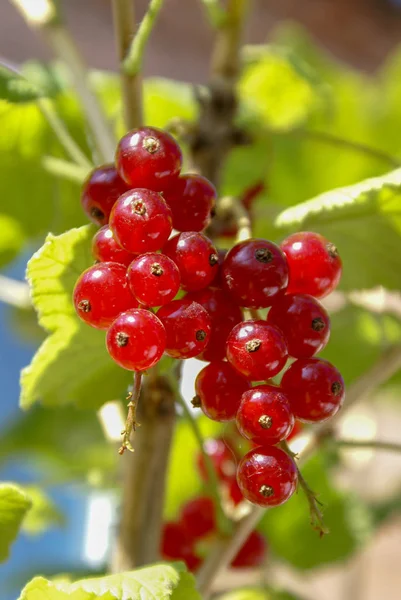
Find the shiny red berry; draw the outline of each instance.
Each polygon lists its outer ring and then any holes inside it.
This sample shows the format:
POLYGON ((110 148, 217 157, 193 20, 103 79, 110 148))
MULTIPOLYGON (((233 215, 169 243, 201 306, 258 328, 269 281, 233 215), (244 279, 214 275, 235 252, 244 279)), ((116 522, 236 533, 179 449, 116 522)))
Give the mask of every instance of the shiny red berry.
POLYGON ((235 326, 231 332, 227 340, 227 357, 232 366, 252 381, 261 381, 273 377, 280 372, 285 365, 288 355, 286 345, 283 337, 280 331, 274 327, 261 320, 249 320, 235 326))
POLYGON ((297 484, 297 468, 292 458, 282 450, 274 446, 254 448, 246 454, 241 460, 238 466, 237 473, 237 480, 240 488, 245 498, 254 504, 265 507, 280 505, 287 501, 294 492, 297 484))
POLYGON ((234 303, 230 296, 220 289, 208 288, 195 292, 190 292, 185 297, 199 303, 205 308, 211 317, 212 323, 210 342, 202 354, 198 358, 209 362, 223 360, 226 356, 226 342, 229 335, 235 325, 243 320, 242 310, 234 303))
POLYGON ((171 238, 165 245, 163 249, 163 253, 170 257, 177 265, 181 276, 181 287, 187 291, 193 291, 202 289, 208 286, 214 278, 218 270, 218 257, 216 249, 210 240, 204 234, 197 232, 185 232, 171 238))
POLYGON ((184 527, 192 538, 195 539, 201 538, 215 531, 216 530, 215 507, 212 498, 205 496, 200 496, 187 502, 183 507, 181 511, 180 522, 184 527))
POLYGON ((126 274, 126 267, 120 264, 112 262, 105 262, 93 266, 84 271, 78 279, 74 287, 73 300, 76 312, 83 321, 95 328, 102 329, 107 329, 120 313, 139 305, 129 290, 126 274))
POLYGON ((92 253, 95 259, 101 262, 116 262, 128 266, 136 256, 133 254, 128 252, 119 246, 115 240, 113 234, 108 225, 105 225, 96 232, 92 241, 92 253))
POLYGON ((308 358, 321 351, 327 345, 330 335, 330 319, 325 309, 320 302, 311 296, 302 294, 290 294, 281 296, 273 306, 269 312, 267 319, 268 323, 278 328, 282 332, 287 345, 289 355, 298 358, 308 358))
POLYGON ((172 260, 165 255, 154 253, 148 253, 139 256, 132 261, 127 273, 129 285, 132 293, 140 303, 149 307, 161 306, 170 302, 178 292, 180 284, 180 277, 178 269, 172 260))
MULTIPOLYGON (((206 453, 210 458, 212 462, 219 479, 230 483, 235 476, 237 459, 235 454, 231 448, 221 439, 217 438, 209 438, 204 441, 204 449, 206 453)), ((203 455, 200 453, 197 458, 197 465, 203 480, 207 482, 208 476, 206 466, 204 463, 203 455)))
POLYGON ((182 164, 182 155, 179 145, 169 133, 153 127, 143 127, 129 132, 119 141, 116 153, 116 166, 121 178, 134 188, 145 188, 155 191, 160 192, 168 188, 176 179, 179 175, 182 164))
POLYGON ((251 389, 243 394, 236 418, 236 423, 241 435, 255 443, 261 445, 274 445, 286 439, 291 432, 295 421, 291 408, 289 399, 279 387, 270 385, 261 385, 251 389))
POLYGON ((227 481, 227 486, 228 496, 230 500, 233 504, 234 506, 238 506, 244 499, 244 497, 239 487, 235 476, 231 480, 227 481))
POLYGON ((119 197, 119 196, 128 191, 129 187, 121 178, 112 164, 107 164, 94 169, 89 175, 83 185, 81 200, 82 205, 85 212, 94 223, 101 225, 107 224, 112 207, 119 197))
POLYGON ((166 332, 160 320, 151 312, 143 309, 131 309, 119 315, 108 330, 106 338, 106 346, 111 357, 117 364, 126 369, 134 371, 143 371, 155 365, 160 359, 164 351, 166 342, 166 332))
POLYGON ((193 571, 197 569, 201 563, 201 559, 195 555, 194 544, 195 540, 189 533, 182 523, 168 522, 164 524, 162 532, 160 553, 164 559, 170 561, 181 560, 185 562, 189 570, 193 571))
POLYGON ((212 420, 224 422, 229 421, 234 419, 241 401, 242 394, 246 391, 250 389, 251 385, 249 381, 235 370, 230 364, 224 361, 220 361, 211 363, 202 369, 197 376, 195 383, 196 401, 200 403, 200 407, 205 414, 212 420))
POLYGON ((273 243, 263 239, 250 239, 236 244, 227 254, 222 265, 222 277, 225 288, 239 305, 244 307, 259 308, 268 307, 272 305, 276 296, 287 287, 288 279, 288 266, 284 255, 278 246, 273 243))
POLYGON ((216 200, 217 195, 216 190, 212 184, 205 178, 199 175, 190 174, 179 177, 171 187, 162 194, 172 211, 173 217, 173 228, 180 232, 189 231, 200 231, 206 228, 210 221, 211 212, 216 200))
POLYGON ((172 230, 171 211, 160 194, 146 189, 134 189, 122 195, 114 206, 110 216, 110 227, 116 240, 120 246, 129 252, 134 253, 154 252, 160 249, 166 242, 172 230))
POLYGON ((341 407, 345 394, 344 382, 340 373, 332 364, 325 360, 316 358, 297 359, 283 375, 281 386, 290 399, 292 409, 296 418, 302 421, 311 423, 324 421, 335 415, 341 407))
POLYGON ((255 568, 262 565, 266 557, 267 549, 267 544, 263 535, 256 531, 252 531, 243 545, 231 563, 232 568, 255 568))
POLYGON ((215 287, 220 289, 223 287, 222 270, 222 266, 226 255, 228 251, 227 249, 217 249, 218 261, 218 271, 216 275, 210 285, 211 287, 215 287))
POLYGON ((203 351, 209 342, 211 327, 211 320, 209 315, 205 309, 197 303, 183 298, 184 299, 175 300, 157 310, 157 315, 165 327, 167 337, 166 348, 165 352, 170 356, 183 359, 196 357, 203 351))
POLYGON ((317 298, 324 297, 334 290, 340 281, 342 270, 342 263, 337 248, 320 234, 312 232, 299 232, 288 237, 280 245, 287 259, 289 270, 289 280, 287 293, 309 294, 317 298))

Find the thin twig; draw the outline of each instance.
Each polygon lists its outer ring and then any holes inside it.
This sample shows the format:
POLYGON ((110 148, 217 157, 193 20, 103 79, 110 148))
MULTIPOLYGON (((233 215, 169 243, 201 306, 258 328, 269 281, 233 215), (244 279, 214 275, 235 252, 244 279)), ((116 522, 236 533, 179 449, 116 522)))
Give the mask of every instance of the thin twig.
POLYGON ((41 3, 23 0, 12 0, 24 18, 28 25, 39 31, 59 59, 66 64, 70 72, 73 84, 81 102, 88 123, 90 127, 99 156, 102 161, 109 162, 114 159, 115 140, 104 112, 96 95, 91 89, 88 79, 88 70, 69 31, 64 27, 60 14, 56 9, 56 4, 51 0, 47 0, 41 3))
POLYGON ((225 21, 226 17, 226 13, 220 3, 220 0, 201 0, 204 6, 207 13, 208 17, 210 23, 213 28, 218 28, 222 27, 222 26, 225 21))
POLYGON ((230 226, 232 222, 237 228, 236 243, 250 238, 252 234, 252 230, 250 216, 248 211, 242 204, 239 198, 231 196, 225 196, 219 200, 216 210, 216 215, 220 221, 226 223, 230 226))
POLYGON ((215 46, 212 59, 212 71, 213 75, 227 79, 236 79, 240 68, 240 52, 242 32, 248 8, 249 0, 228 0, 225 17, 217 34, 215 46))
POLYGON ((142 376, 142 372, 134 372, 133 386, 132 391, 127 395, 128 405, 128 414, 124 430, 120 433, 123 437, 122 444, 119 450, 120 455, 124 454, 125 450, 134 451, 130 440, 132 432, 135 431, 138 425, 136 418, 137 407, 141 390, 142 376))
POLYGON ((370 156, 385 163, 393 168, 401 167, 401 159, 394 157, 386 152, 369 146, 363 143, 347 140, 330 133, 324 132, 301 130, 295 130, 288 134, 288 135, 300 137, 309 140, 343 148, 370 156))
MULTIPOLYGON (((319 446, 322 440, 326 438, 334 422, 341 418, 346 410, 376 390, 382 384, 392 377, 401 367, 401 346, 394 346, 383 353, 379 360, 365 373, 349 387, 347 394, 347 400, 343 411, 333 418, 329 426, 324 423, 320 426, 314 427, 309 434, 308 440, 298 458, 300 462, 304 462, 319 446)), ((218 573, 229 564, 251 532, 263 516, 266 509, 254 505, 248 515, 239 522, 230 540, 218 539, 198 574, 198 589, 203 595, 204 600, 207 600, 210 596, 214 581, 218 573)))
POLYGON ((150 0, 149 6, 145 15, 139 26, 135 36, 132 41, 125 59, 123 63, 124 72, 128 75, 134 76, 141 71, 144 55, 144 51, 149 37, 155 24, 156 19, 163 5, 163 0, 150 0))
POLYGON ((361 440, 341 439, 333 440, 334 445, 339 448, 358 449, 370 449, 387 451, 394 452, 401 452, 401 444, 394 442, 388 442, 377 440, 361 440))
POLYGON ((90 170, 86 167, 80 166, 74 163, 69 162, 59 158, 51 156, 44 156, 41 161, 43 168, 49 173, 58 177, 72 181, 82 185, 90 170))
POLYGON ((142 85, 140 72, 130 75, 122 65, 127 56, 134 34, 136 25, 134 4, 133 0, 113 0, 112 4, 113 8, 113 17, 117 50, 120 66, 124 117, 125 125, 128 130, 138 127, 142 124, 143 119, 142 114, 142 85))
POLYGON ((176 402, 180 405, 198 443, 199 447, 206 470, 208 478, 208 486, 211 496, 212 494, 216 512, 218 529, 221 535, 225 536, 231 532, 230 522, 225 515, 222 509, 221 500, 219 492, 219 484, 217 475, 211 459, 205 449, 205 445, 203 437, 196 419, 192 414, 187 405, 180 392, 179 387, 174 377, 170 377, 171 386, 174 386, 176 402))
POLYGON ((28 284, 22 281, 15 280, 0 274, 0 301, 18 308, 27 309, 32 306, 28 284))

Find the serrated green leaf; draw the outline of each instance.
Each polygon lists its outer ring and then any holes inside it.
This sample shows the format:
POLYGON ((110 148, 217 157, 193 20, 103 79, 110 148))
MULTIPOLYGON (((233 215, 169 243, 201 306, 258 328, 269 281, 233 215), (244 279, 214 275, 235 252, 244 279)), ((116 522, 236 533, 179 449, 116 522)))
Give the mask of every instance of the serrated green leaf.
POLYGON ((0 563, 8 558, 10 546, 15 539, 25 516, 31 505, 31 501, 28 495, 22 489, 15 485, 10 483, 0 483, 0 563))
POLYGON ((21 75, 11 70, 0 64, 0 99, 16 104, 30 102, 35 99, 39 98, 42 94, 41 90, 34 84, 30 82, 21 75))
POLYGON ((30 365, 23 370, 21 376, 21 407, 28 408, 37 401, 49 406, 72 403, 82 407, 97 407, 109 400, 120 397, 131 378, 131 374, 120 368, 110 360, 105 347, 105 335, 103 331, 93 329, 80 322, 75 313, 72 302, 72 294, 75 283, 80 274, 93 262, 90 251, 90 241, 93 234, 93 226, 86 226, 71 230, 59 236, 48 235, 44 245, 28 262, 27 276, 30 284, 33 303, 38 313, 40 324, 51 334, 43 343, 35 355, 30 365))
POLYGON ((91 579, 86 579, 72 583, 60 581, 56 582, 51 582, 41 577, 35 578, 25 587, 20 596, 19 600, 38 600, 44 596, 48 600, 160 600, 200 600, 200 596, 195 589, 195 581, 193 576, 185 571, 185 567, 180 563, 174 564, 160 564, 121 574, 91 579))
POLYGON ((348 290, 366 288, 382 285, 390 289, 401 289, 401 277, 398 258, 401 251, 401 168, 384 176, 365 180, 358 184, 330 191, 311 200, 285 210, 277 217, 275 224, 280 229, 312 230, 320 232, 337 245, 344 265, 341 287, 348 290))
POLYGON ((331 484, 327 467, 322 452, 311 460, 301 469, 308 484, 316 494, 323 507, 324 521, 330 532, 321 538, 310 524, 308 503, 301 489, 284 505, 267 512, 261 523, 261 531, 266 534, 269 541, 269 545, 275 554, 296 568, 301 570, 310 569, 323 565, 345 560, 361 547, 368 540, 372 530, 372 524, 370 514, 366 507, 353 496, 337 491, 331 484))
POLYGON ((64 516, 47 494, 42 489, 37 486, 29 485, 31 486, 24 486, 24 490, 32 502, 32 506, 24 518, 22 525, 22 530, 29 535, 34 535, 41 534, 49 528, 54 526, 59 527, 64 525, 66 521, 64 516))

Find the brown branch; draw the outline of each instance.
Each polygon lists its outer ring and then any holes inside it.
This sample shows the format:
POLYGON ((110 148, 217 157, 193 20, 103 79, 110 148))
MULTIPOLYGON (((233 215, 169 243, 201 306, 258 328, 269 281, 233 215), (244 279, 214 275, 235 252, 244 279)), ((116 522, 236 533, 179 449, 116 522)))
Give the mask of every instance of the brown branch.
POLYGON ((162 524, 164 496, 170 448, 174 429, 175 417, 174 394, 167 379, 150 373, 145 379, 138 408, 138 420, 140 424, 135 434, 135 453, 127 453, 124 459, 123 489, 120 525, 111 565, 113 572, 120 572, 159 560, 160 533, 162 524))
POLYGON ((141 74, 137 73, 132 75, 127 73, 126 69, 124 69, 123 63, 127 56, 136 27, 134 4, 133 0, 113 0, 113 16, 117 49, 120 64, 121 84, 123 103, 124 121, 127 129, 132 129, 140 126, 143 120, 142 115, 142 93, 141 74))

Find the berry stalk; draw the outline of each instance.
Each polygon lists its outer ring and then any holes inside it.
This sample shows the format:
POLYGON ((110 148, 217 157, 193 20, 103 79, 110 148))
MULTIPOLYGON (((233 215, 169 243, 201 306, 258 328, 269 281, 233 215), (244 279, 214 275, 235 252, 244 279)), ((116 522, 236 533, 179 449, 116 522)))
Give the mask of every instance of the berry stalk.
POLYGON ((133 431, 134 433, 138 424, 136 420, 137 406, 140 397, 142 378, 142 372, 134 372, 134 379, 132 391, 128 393, 127 400, 129 400, 128 405, 128 413, 125 428, 122 432, 123 439, 122 444, 119 450, 119 454, 122 455, 127 450, 133 453, 134 449, 131 444, 130 439, 133 431))

